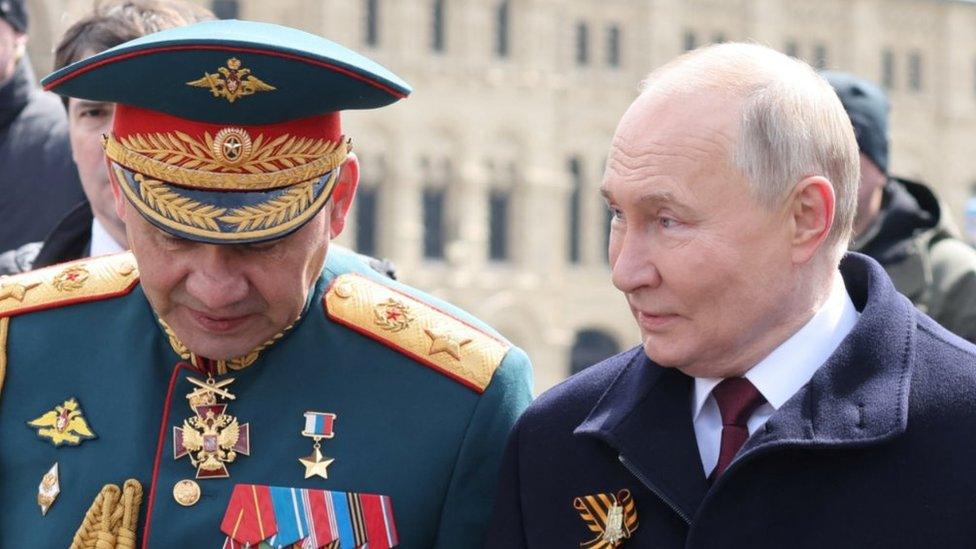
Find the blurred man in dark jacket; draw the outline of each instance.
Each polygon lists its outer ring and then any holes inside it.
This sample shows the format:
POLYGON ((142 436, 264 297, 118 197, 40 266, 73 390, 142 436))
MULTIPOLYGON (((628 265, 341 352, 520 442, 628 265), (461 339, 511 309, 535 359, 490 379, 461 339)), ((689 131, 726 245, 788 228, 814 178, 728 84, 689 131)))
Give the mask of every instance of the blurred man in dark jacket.
MULTIPOLYGON (((85 195, 70 194, 75 205, 60 212, 63 217, 52 221, 47 236, 40 234, 32 241, 0 254, 0 275, 23 272, 81 258, 120 252, 127 248, 124 226, 115 212, 101 137, 110 131, 115 108, 113 103, 68 98, 64 103, 68 116, 68 132, 70 136, 70 151, 64 151, 65 158, 73 158, 72 172, 80 178, 85 195)), ((117 0, 99 4, 89 13, 72 25, 61 38, 55 49, 55 70, 130 40, 168 28, 186 25, 213 18, 213 14, 206 9, 181 0, 117 0)))
POLYGON ((825 76, 837 92, 852 121, 860 150, 861 174, 853 250, 867 254, 881 263, 899 291, 911 299, 916 306, 951 331, 972 342, 976 342, 976 251, 960 239, 960 233, 949 217, 945 206, 927 185, 889 176, 888 100, 884 91, 870 82, 850 74, 825 71, 825 76))
POLYGON ((23 0, 5 0, 0 3, 0 251, 43 238, 63 215, 84 198, 70 153, 64 112, 56 97, 40 90, 28 60, 24 54, 27 40, 28 19, 23 0))

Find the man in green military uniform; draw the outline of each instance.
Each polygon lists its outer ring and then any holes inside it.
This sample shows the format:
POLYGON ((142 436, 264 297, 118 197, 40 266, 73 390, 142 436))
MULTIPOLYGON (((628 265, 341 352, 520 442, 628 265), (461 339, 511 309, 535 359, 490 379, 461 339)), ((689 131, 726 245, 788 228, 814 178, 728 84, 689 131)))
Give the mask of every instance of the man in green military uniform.
POLYGON ((46 87, 64 95, 117 103, 116 118, 104 141, 118 210, 133 253, 79 261, 0 279, 0 493, 0 546, 145 547, 407 547, 480 547, 504 438, 531 396, 528 358, 486 325, 454 307, 379 275, 353 253, 329 248, 329 240, 341 232, 358 182, 358 163, 341 131, 338 110, 381 107, 407 95, 410 87, 383 67, 320 37, 273 25, 221 20, 165 31, 129 42, 58 71, 45 80, 46 87))
POLYGON ((848 113, 855 131, 861 158, 861 173, 853 250, 869 255, 881 264, 899 291, 908 297, 916 306, 955 334, 976 343, 976 251, 963 241, 944 204, 926 184, 889 176, 889 103, 885 92, 873 83, 849 73, 826 71, 822 74, 834 88, 848 113))

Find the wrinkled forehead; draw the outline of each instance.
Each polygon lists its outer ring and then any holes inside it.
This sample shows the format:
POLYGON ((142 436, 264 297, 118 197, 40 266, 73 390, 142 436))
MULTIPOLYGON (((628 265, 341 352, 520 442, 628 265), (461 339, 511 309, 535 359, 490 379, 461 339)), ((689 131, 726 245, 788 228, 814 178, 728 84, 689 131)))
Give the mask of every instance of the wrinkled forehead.
POLYGON ((681 91, 663 90, 652 88, 645 91, 635 100, 624 114, 615 134, 630 141, 640 141, 641 136, 647 139, 655 139, 661 132, 673 137, 682 136, 698 136, 719 133, 730 136, 736 135, 740 125, 742 108, 744 99, 723 91, 710 89, 681 91))

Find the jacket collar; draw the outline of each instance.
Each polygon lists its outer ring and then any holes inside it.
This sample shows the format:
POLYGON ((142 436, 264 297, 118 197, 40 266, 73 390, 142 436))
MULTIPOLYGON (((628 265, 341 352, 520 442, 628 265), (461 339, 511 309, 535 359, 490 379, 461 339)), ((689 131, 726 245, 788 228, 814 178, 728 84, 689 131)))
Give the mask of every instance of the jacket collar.
MULTIPOLYGON (((909 301, 897 293, 881 266, 866 256, 849 252, 841 263, 841 272, 852 299, 861 316, 855 327, 809 382, 772 415, 766 426, 751 437, 740 455, 775 446, 832 446, 865 445, 883 441, 903 433, 907 424, 908 388, 915 342, 914 309, 909 301)), ((651 362, 639 347, 631 351, 633 357, 574 432, 578 436, 591 436, 603 440, 634 466, 658 494, 689 517, 693 516, 707 490, 691 419, 692 378, 651 362)))
POLYGON ((0 128, 6 128, 19 114, 27 104, 31 93, 36 86, 34 82, 34 75, 25 56, 18 61, 12 77, 0 87, 0 128))

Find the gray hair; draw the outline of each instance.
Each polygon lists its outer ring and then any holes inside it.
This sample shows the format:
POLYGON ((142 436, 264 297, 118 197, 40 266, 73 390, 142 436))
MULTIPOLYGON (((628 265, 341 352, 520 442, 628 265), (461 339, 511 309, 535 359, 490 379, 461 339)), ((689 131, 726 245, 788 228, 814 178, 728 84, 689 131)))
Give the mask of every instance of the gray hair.
POLYGON ((832 87, 807 64, 761 45, 741 43, 725 43, 701 48, 685 54, 652 72, 642 84, 642 92, 661 91, 683 94, 706 90, 742 99, 739 139, 730 159, 732 165, 744 173, 756 198, 769 208, 782 204, 800 181, 808 176, 822 176, 831 182, 835 195, 835 216, 825 244, 835 249, 837 261, 846 249, 852 234, 860 174, 857 143, 849 118, 832 87))

